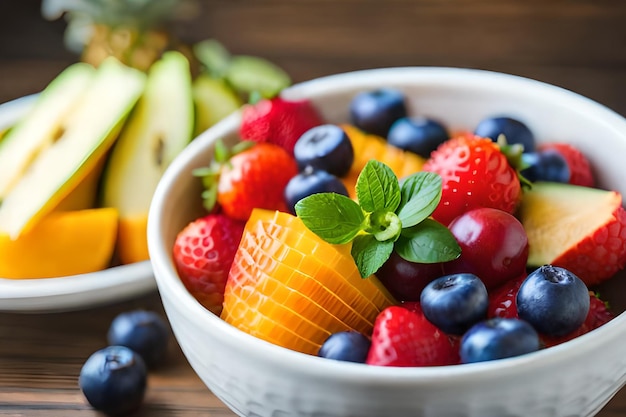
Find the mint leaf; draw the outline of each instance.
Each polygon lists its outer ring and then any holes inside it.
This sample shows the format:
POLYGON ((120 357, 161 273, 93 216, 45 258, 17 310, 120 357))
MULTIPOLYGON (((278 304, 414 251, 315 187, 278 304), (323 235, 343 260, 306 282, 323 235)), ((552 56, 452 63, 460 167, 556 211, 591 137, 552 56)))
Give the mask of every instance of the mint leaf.
POLYGON ((296 213, 307 227, 321 238, 326 241, 333 244, 341 244, 350 242, 364 226, 365 217, 363 211, 357 203, 344 195, 333 193, 317 193, 304 198, 297 202, 295 206, 296 213))
POLYGON ((380 162, 371 159, 365 166, 357 179, 356 188, 356 195, 359 203, 363 210, 367 212, 382 211, 388 211, 395 212, 399 205, 401 200, 400 188, 397 177, 388 166, 380 162))
POLYGON ((367 278, 376 272, 387 260, 393 251, 394 243, 391 241, 380 242, 372 235, 361 234, 355 237, 352 245, 351 252, 353 258, 362 278, 367 278))
POLYGON ((404 259, 412 262, 423 263, 431 263, 446 262, 455 259, 460 255, 461 251, 457 241, 447 227, 431 219, 425 219, 421 223, 409 228, 403 229, 402 234, 395 244, 395 250, 404 259))
POLYGON ((418 172, 406 178, 403 182, 401 188, 401 201, 399 209, 397 213, 402 223, 403 227, 410 227, 419 223, 431 215, 439 203, 442 195, 442 179, 438 174, 429 172, 418 172))

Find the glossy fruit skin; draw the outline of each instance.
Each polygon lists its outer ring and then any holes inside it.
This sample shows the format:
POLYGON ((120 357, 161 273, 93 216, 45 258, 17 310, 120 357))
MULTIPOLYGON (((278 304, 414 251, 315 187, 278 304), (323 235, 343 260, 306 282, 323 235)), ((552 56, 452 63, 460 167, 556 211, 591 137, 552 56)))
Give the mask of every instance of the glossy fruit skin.
POLYGON ((365 363, 371 344, 370 339, 361 333, 354 331, 343 331, 331 335, 324 343, 318 352, 318 356, 329 359, 359 363, 365 363))
POLYGON ((154 367, 162 363, 166 355, 170 336, 169 328, 163 318, 157 312, 142 310, 134 310, 121 313, 114 318, 109 328, 107 335, 107 340, 110 345, 126 346, 140 355, 148 367, 154 367))
POLYGON ((433 119, 422 117, 404 117, 395 121, 388 132, 387 139, 388 143, 404 150, 410 151, 426 158, 440 145, 449 138, 448 132, 444 125, 433 119))
POLYGON ((271 99, 264 99, 252 105, 250 104, 243 107, 242 112, 242 120, 239 131, 242 140, 251 140, 257 142, 269 142, 282 146, 291 156, 296 142, 304 132, 323 123, 322 118, 311 102, 307 100, 300 100, 294 101, 286 100, 278 96, 271 99))
POLYGON ((521 121, 510 117, 500 116, 498 117, 489 117, 484 119, 479 122, 474 131, 475 135, 489 138, 496 142, 500 135, 504 135, 508 144, 521 144, 524 148, 524 152, 531 152, 535 151, 536 147, 534 135, 528 127, 521 121))
POLYGON ((400 367, 453 365, 459 363, 457 340, 451 338, 425 318, 420 312, 415 312, 400 306, 391 306, 384 309, 377 317, 372 336, 372 343, 365 364, 381 366, 396 366, 400 367))
POLYGON ((462 363, 472 363, 500 359, 522 355, 539 350, 540 346, 538 334, 530 324, 522 320, 507 318, 493 318, 478 323, 471 327, 462 337, 460 347, 460 357, 462 363))
POLYGON ((464 213, 450 223, 449 228, 461 248, 461 257, 444 265, 447 273, 458 272, 467 272, 477 275, 483 282, 488 289, 495 288, 510 280, 519 276, 525 272, 529 249, 528 240, 525 229, 519 220, 513 215, 498 209, 488 208, 477 208, 464 213))
POLYGON ((390 88, 382 88, 374 90, 362 92, 355 95, 350 103, 350 112, 351 122, 357 127, 365 132, 386 138, 390 128, 395 121, 403 117, 407 117, 407 111, 404 93, 398 90, 390 88))
POLYGON ((472 274, 464 273, 444 276, 436 279, 427 285, 421 293, 420 302, 422 310, 426 318, 445 333, 453 335, 461 335, 476 323, 486 318, 489 300, 486 287, 478 277, 472 274))
POLYGON ((291 214, 295 214, 295 204, 300 200, 310 195, 318 193, 329 192, 340 194, 348 196, 348 192, 343 182, 338 177, 320 169, 314 169, 311 167, 307 167, 303 171, 291 178, 284 190, 285 201, 288 209, 291 214))
POLYGON ((328 172, 339 177, 346 175, 352 165, 354 158, 354 152, 351 141, 346 133, 341 127, 331 124, 324 124, 308 130, 299 138, 294 147, 294 156, 301 171, 308 166, 328 172))
POLYGON ((547 149, 529 153, 523 153, 522 158, 523 162, 529 166, 520 171, 520 174, 531 182, 544 181, 568 183, 571 176, 570 170, 564 157, 557 151, 547 149))
POLYGON ((387 260, 375 274, 376 276, 397 300, 402 301, 419 301, 421 292, 428 283, 444 275, 444 269, 442 263, 427 264, 411 262, 404 259, 394 251, 387 260))
POLYGON ((141 406, 144 398, 147 382, 147 369, 140 355, 125 346, 108 346, 92 354, 82 366, 79 377, 79 386, 84 395, 93 408, 111 416, 121 416, 130 414, 141 406))
POLYGON ((595 187, 595 178, 590 163, 584 154, 575 146, 567 143, 557 142, 545 143, 538 147, 538 152, 555 152, 562 156, 568 168, 570 174, 567 182, 574 185, 579 185, 589 187, 595 187))
POLYGON ((221 311, 227 277, 241 238, 245 224, 222 214, 209 214, 190 223, 177 235, 173 249, 173 260, 181 280, 189 292, 206 308, 218 315, 221 311))
POLYGON ((512 279, 495 289, 489 290, 489 304, 487 316, 489 318, 499 317, 504 318, 518 318, 516 299, 519 288, 528 275, 524 272, 519 278, 512 279))
POLYGON ((466 134, 456 136, 445 142, 434 151, 424 165, 423 170, 437 173, 443 178, 442 197, 440 203, 433 213, 433 217, 444 225, 448 225, 453 219, 465 212, 477 207, 487 207, 496 208, 511 213, 515 211, 522 197, 521 185, 516 172, 510 165, 505 155, 500 151, 500 147, 489 139, 466 134))
POLYGON ((549 265, 543 265, 530 273, 519 289, 516 299, 518 314, 520 318, 529 322, 539 333, 551 336, 562 336, 574 331, 585 322, 590 306, 589 290, 582 280, 566 269, 549 265))

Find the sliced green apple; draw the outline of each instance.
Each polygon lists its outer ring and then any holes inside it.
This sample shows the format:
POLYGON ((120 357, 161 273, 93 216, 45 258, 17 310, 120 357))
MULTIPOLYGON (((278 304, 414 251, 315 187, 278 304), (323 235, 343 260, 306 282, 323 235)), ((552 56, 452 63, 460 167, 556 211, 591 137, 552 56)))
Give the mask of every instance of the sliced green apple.
POLYGON ((194 80, 192 89, 196 112, 196 118, 194 135, 198 135, 216 123, 241 107, 243 103, 239 97, 229 85, 221 79, 213 78, 207 74, 201 74, 194 80))
POLYGON ((164 171, 174 158, 191 140, 193 131, 194 113, 191 76, 187 59, 180 53, 172 51, 166 53, 159 61, 155 62, 149 71, 145 91, 127 122, 110 156, 103 178, 103 205, 118 208, 120 220, 120 239, 118 243, 119 256, 123 263, 130 263, 147 259, 147 247, 145 223, 153 193, 164 171))
MULTIPOLYGON (((41 218, 51 211, 95 168, 114 143, 121 126, 143 90, 145 79, 145 74, 125 66, 113 57, 104 61, 91 81, 85 84, 82 92, 72 105, 71 111, 59 115, 57 123, 51 123, 55 132, 51 133, 52 142, 43 149, 33 154, 26 167, 20 167, 19 178, 4 197, 0 206, 0 231, 15 238, 38 222, 41 218)), ((54 102, 45 107, 51 112, 55 111, 54 102)), ((42 118, 47 117, 45 110, 40 110, 43 114, 42 118)))

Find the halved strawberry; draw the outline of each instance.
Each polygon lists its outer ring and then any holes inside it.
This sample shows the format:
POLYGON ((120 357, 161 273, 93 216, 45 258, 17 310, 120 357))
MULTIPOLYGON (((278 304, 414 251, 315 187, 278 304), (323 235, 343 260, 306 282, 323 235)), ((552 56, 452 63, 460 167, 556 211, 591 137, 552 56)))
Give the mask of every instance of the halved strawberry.
POLYGON ((264 99, 254 104, 244 105, 242 112, 242 120, 239 132, 242 140, 250 140, 256 142, 270 142, 281 146, 292 156, 295 143, 304 132, 323 123, 323 119, 309 100, 289 101, 278 96, 271 99, 264 99))
POLYGON ((565 160, 570 172, 569 184, 591 187, 595 185, 594 175, 593 175, 589 161, 583 153, 577 148, 571 144, 559 142, 541 144, 537 149, 541 151, 551 149, 558 152, 565 160))
POLYGON ((450 338, 431 323, 421 313, 412 311, 402 306, 390 306, 383 310, 376 319, 372 336, 372 343, 365 363, 370 365, 408 367, 415 366, 436 366, 457 364, 459 362, 458 345, 456 339, 450 338))
POLYGON ((189 292, 205 307, 217 315, 221 312, 227 278, 244 229, 244 223, 221 214, 209 214, 190 223, 177 235, 173 249, 173 260, 181 280, 189 292))
POLYGON ((622 206, 622 196, 617 192, 559 183, 536 183, 525 193, 519 212, 520 219, 527 232, 529 244, 528 266, 536 266, 551 264, 568 269, 584 281, 590 287, 609 278, 626 265, 626 212, 622 206))

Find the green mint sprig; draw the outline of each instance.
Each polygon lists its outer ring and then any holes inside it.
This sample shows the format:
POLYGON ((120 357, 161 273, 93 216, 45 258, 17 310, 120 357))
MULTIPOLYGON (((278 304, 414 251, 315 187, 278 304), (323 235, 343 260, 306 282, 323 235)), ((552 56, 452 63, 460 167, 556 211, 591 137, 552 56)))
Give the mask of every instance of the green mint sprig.
POLYGON ((441 198, 442 190, 442 179, 437 173, 417 172, 400 182, 389 166, 377 161, 373 160, 368 162, 357 179, 356 188, 357 202, 343 195, 332 193, 320 193, 311 195, 299 201, 295 206, 296 213, 307 227, 321 238, 332 244, 344 244, 352 242, 351 254, 363 278, 368 277, 376 272, 387 260, 394 250, 403 258, 409 261, 419 263, 435 263, 449 261, 459 257, 461 250, 456 240, 447 227, 430 218, 441 198))

